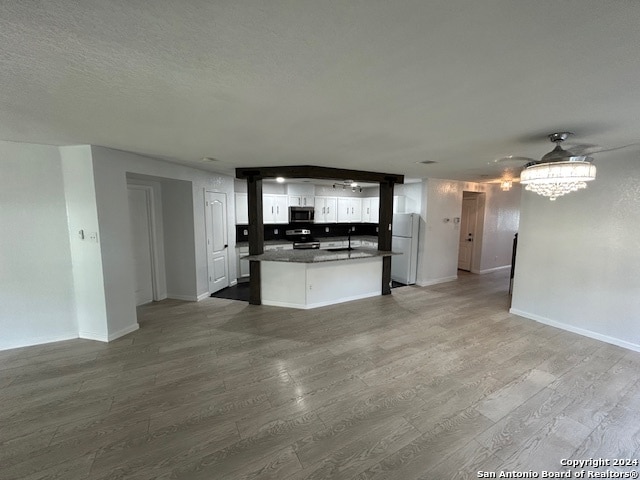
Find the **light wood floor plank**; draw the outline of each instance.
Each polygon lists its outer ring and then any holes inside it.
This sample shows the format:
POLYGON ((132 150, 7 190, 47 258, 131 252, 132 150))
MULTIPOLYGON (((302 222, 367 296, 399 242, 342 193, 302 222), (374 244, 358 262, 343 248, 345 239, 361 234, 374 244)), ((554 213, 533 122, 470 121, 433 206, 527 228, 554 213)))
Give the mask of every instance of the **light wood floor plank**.
POLYGON ((640 354, 509 314, 508 271, 479 276, 461 272, 457 281, 422 288, 413 286, 394 289, 392 294, 306 311, 253 305, 231 300, 210 298, 198 303, 167 300, 138 308, 139 330, 109 344, 77 340, 0 352, 0 479, 128 479, 174 479, 429 479, 477 478, 477 472, 519 469, 560 470, 560 458, 638 456, 640 452, 640 354))

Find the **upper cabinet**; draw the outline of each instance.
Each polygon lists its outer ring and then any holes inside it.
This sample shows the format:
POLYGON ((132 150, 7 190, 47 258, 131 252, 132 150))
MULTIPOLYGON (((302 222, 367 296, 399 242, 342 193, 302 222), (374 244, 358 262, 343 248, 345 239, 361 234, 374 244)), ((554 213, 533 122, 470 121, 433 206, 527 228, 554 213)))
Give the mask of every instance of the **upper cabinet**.
POLYGON ((288 223, 288 195, 283 195, 263 194, 263 224, 288 223))
POLYGON ((317 223, 337 223, 337 197, 319 197, 314 198, 315 203, 314 212, 315 217, 314 222, 317 223))
POLYGON ((338 223, 354 223, 362 221, 362 199, 358 197, 339 197, 337 202, 338 210, 338 223))
POLYGON ((235 217, 237 225, 244 225, 248 224, 248 193, 235 193, 235 217))
POLYGON ((362 198, 362 223, 378 223, 379 215, 379 197, 372 197, 368 198, 362 198))
POLYGON ((291 183, 286 185, 287 193, 289 197, 289 206, 299 206, 303 207, 308 206, 314 206, 315 185, 308 183, 291 183))
MULTIPOLYGON (((285 224, 289 223, 288 206, 314 207, 315 217, 315 223, 378 223, 379 207, 379 197, 348 197, 326 196, 314 196, 308 193, 310 185, 299 185, 294 189, 287 189, 287 194, 263 194, 263 224, 285 224)), ((237 225, 247 225, 249 221, 248 216, 248 193, 235 193, 235 219, 237 225)), ((399 212, 398 207, 404 208, 404 197, 395 196, 394 201, 394 212, 399 212)))
POLYGON ((314 195, 288 195, 288 202, 289 206, 314 206, 314 195))

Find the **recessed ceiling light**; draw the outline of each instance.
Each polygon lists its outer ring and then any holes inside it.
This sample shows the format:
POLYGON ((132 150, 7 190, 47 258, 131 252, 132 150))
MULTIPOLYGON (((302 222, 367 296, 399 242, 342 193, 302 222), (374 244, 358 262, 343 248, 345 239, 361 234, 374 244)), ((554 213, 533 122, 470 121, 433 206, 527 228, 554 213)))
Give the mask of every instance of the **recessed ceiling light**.
POLYGON ((277 177, 276 180, 279 183, 283 183, 285 182, 285 178, 281 177, 277 177))
POLYGON ((424 160, 424 161, 415 162, 418 164, 426 164, 424 165, 434 164, 438 162, 436 161, 428 160, 424 160))
POLYGON ((206 162, 218 162, 219 160, 217 158, 211 157, 203 157, 201 161, 206 162))

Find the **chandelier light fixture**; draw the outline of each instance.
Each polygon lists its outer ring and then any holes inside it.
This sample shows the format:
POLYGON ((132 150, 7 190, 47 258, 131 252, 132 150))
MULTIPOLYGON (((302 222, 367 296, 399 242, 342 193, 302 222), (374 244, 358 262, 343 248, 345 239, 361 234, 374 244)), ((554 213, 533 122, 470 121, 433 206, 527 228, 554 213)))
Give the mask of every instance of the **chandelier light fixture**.
POLYGON ((506 180, 502 180, 500 184, 500 187, 502 191, 509 191, 512 187, 512 180, 504 179, 506 180))
POLYGON ((549 136, 550 140, 556 143, 556 147, 539 161, 527 164, 521 174, 520 183, 525 185, 525 189, 546 197, 552 201, 561 196, 587 187, 587 182, 594 180, 596 176, 596 168, 591 162, 591 158, 584 155, 575 155, 570 151, 562 149, 560 145, 570 134, 570 132, 554 133, 549 136))

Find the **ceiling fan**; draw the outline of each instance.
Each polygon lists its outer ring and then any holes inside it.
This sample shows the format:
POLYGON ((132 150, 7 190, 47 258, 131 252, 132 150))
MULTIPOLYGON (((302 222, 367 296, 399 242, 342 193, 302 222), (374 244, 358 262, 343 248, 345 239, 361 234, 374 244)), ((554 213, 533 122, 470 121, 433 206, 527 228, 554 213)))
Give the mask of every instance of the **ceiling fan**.
POLYGON ((520 178, 520 183, 526 185, 526 189, 547 197, 552 201, 559 197, 576 190, 586 188, 588 182, 594 180, 596 176, 596 168, 590 155, 605 152, 617 150, 628 147, 635 144, 626 145, 618 147, 604 149, 596 145, 587 144, 572 146, 566 150, 560 145, 573 133, 569 132, 558 132, 548 135, 549 140, 556 144, 555 148, 546 154, 539 160, 527 157, 511 156, 500 158, 494 163, 513 162, 525 162, 520 178))

